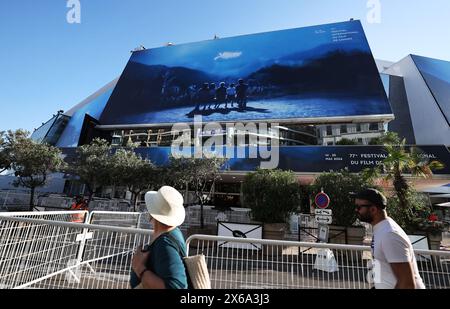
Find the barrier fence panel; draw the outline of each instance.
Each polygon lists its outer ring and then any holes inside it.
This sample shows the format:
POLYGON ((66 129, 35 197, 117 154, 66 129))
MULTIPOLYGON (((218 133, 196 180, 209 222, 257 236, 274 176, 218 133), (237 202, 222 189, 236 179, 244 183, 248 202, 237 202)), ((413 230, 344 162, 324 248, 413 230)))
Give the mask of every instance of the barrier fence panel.
POLYGON ((209 269, 213 288, 222 289, 297 289, 301 288, 340 289, 346 288, 353 289, 371 288, 366 279, 370 248, 366 247, 280 241, 248 239, 240 239, 224 237, 215 237, 195 235, 188 239, 187 243, 190 249, 190 254, 205 254, 209 269))
MULTIPOLYGON (((129 288, 129 278, 133 252, 138 245, 150 243, 151 231, 134 228, 62 222, 43 220, 38 217, 13 217, 0 215, 0 288, 114 289, 129 288)), ((206 257, 213 289, 297 289, 301 288, 316 289, 367 289, 373 286, 367 281, 374 276, 370 273, 371 256, 370 247, 269 240, 220 237, 216 236, 194 235, 187 240, 189 255, 203 253, 206 257)), ((420 271, 427 287, 431 289, 450 289, 450 252, 417 250, 416 254, 420 271)), ((95 216, 113 216, 99 213, 90 218, 95 222, 95 216)), ((124 224, 120 220, 112 223, 124 224)))
POLYGON ((0 288, 42 288, 51 289, 55 288, 80 289, 107 289, 128 288, 131 265, 131 260, 134 249, 140 244, 149 244, 151 231, 125 228, 40 220, 25 218, 4 217, 0 216, 0 288))
MULTIPOLYGON (((369 268, 372 264, 370 247, 281 241, 231 238, 199 235, 194 235, 187 240, 190 255, 203 253, 206 257, 213 288, 220 289, 311 289, 367 289, 372 287, 371 281, 374 275, 369 268)), ((450 252, 436 251, 419 251, 415 252, 419 258, 419 269, 428 289, 450 288, 450 275, 449 268, 450 252)))
POLYGON ((88 223, 94 225, 99 225, 112 226, 123 227, 136 228, 140 227, 142 214, 138 212, 125 212, 103 211, 92 211, 89 216, 88 223))
MULTIPOLYGON (((30 201, 30 194, 25 192, 5 191, 0 191, 0 210, 9 211, 9 210, 20 211, 24 211, 29 210, 30 206, 29 207, 30 201)), ((37 199, 37 195, 34 198, 34 203, 36 206, 37 199)))
POLYGON ((439 251, 419 250, 415 250, 419 270, 422 278, 425 284, 427 289, 450 289, 450 251, 439 251))

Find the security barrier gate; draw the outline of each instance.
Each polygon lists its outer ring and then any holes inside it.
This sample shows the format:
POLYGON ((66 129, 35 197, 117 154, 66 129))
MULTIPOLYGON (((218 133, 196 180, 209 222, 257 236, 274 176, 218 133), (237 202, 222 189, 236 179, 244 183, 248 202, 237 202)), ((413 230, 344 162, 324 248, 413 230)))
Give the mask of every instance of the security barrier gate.
MULTIPOLYGON (((87 222, 116 225, 116 226, 72 223, 69 214, 61 214, 66 221, 47 220, 53 215, 43 213, 32 216, 0 216, 0 288, 95 289, 115 289, 129 288, 129 277, 133 252, 141 244, 150 243, 151 230, 138 229, 133 226, 141 221, 138 214, 122 213, 99 213, 90 215, 87 222)), ((341 288, 366 289, 371 287, 370 254, 370 247, 249 239, 242 239, 199 235, 195 235, 186 240, 191 255, 201 253, 205 254, 213 289, 239 289, 260 288, 264 289, 303 288, 337 289, 341 288)), ((450 288, 450 252, 436 251, 416 251, 420 271, 427 287, 434 289, 450 288)))

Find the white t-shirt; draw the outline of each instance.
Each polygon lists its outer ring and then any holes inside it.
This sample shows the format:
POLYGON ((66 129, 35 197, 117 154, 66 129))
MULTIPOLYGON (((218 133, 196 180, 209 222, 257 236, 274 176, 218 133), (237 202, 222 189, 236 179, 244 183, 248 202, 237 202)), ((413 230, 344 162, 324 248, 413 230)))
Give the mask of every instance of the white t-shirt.
POLYGON ((406 234, 400 226, 393 220, 390 218, 387 219, 377 224, 373 229, 373 255, 375 262, 375 267, 374 271, 375 277, 375 285, 376 289, 394 289, 397 283, 397 280, 390 265, 392 263, 403 263, 412 262, 413 274, 415 278, 416 285, 416 289, 425 289, 425 286, 420 276, 413 248, 411 242, 406 234))

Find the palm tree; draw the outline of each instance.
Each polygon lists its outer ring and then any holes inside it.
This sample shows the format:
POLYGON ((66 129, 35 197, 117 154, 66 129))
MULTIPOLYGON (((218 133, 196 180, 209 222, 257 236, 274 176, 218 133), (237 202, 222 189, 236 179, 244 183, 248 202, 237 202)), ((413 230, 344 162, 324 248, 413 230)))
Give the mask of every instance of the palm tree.
POLYGON ((430 178, 433 174, 433 170, 443 169, 444 165, 441 162, 437 161, 430 162, 417 148, 412 148, 410 152, 407 149, 405 139, 401 141, 397 134, 392 132, 390 132, 381 139, 384 144, 385 149, 387 153, 387 157, 381 165, 382 172, 386 174, 386 179, 393 180, 393 184, 395 191, 400 203, 401 208, 405 209, 409 209, 408 194, 411 188, 409 183, 403 174, 408 173, 414 177, 425 178, 430 178))

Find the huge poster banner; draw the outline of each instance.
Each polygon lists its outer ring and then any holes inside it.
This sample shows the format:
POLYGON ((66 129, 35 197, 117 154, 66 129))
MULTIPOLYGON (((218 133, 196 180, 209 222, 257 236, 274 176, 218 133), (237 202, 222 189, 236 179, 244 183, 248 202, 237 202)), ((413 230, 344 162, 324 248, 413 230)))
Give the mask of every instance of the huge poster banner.
POLYGON ((130 125, 166 125, 180 122, 192 123, 195 115, 202 115, 204 122, 255 121, 300 122, 315 122, 336 117, 351 119, 369 116, 392 120, 392 111, 373 57, 360 21, 339 23, 248 35, 137 51, 133 53, 100 119, 100 123, 105 126, 130 125))

